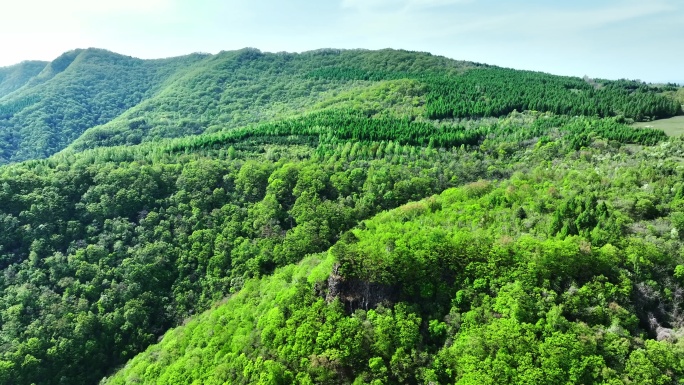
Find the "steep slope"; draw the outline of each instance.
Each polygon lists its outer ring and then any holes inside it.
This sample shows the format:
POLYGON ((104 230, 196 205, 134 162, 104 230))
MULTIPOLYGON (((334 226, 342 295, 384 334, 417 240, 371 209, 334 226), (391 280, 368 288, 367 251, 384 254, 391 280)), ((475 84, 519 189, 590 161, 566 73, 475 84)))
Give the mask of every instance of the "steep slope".
MULTIPOLYGON (((166 334, 161 342, 135 358, 105 384, 220 384, 227 383, 408 384, 431 383, 480 384, 585 384, 676 383, 684 377, 684 346, 680 340, 684 319, 680 309, 682 298, 682 204, 681 167, 669 157, 684 154, 684 143, 680 140, 635 154, 608 149, 599 143, 566 161, 554 161, 554 169, 541 165, 501 183, 481 181, 382 213, 346 235, 326 254, 307 256, 300 264, 284 267, 269 277, 248 281, 239 293, 166 334), (658 168, 652 165, 653 157, 664 161, 658 168)), ((528 162, 547 157, 553 142, 527 152, 528 162)))
MULTIPOLYGON (((287 382, 291 373, 301 373, 301 382, 428 381, 453 382, 460 367, 444 350, 441 367, 432 360, 459 332, 445 317, 456 304, 458 317, 499 295, 500 284, 517 277, 477 264, 464 273, 452 256, 461 256, 449 242, 450 237, 481 231, 492 239, 509 236, 517 247, 526 234, 560 247, 613 244, 625 257, 611 270, 602 265, 587 273, 605 275, 611 285, 633 283, 634 304, 621 297, 613 301, 636 317, 620 324, 628 331, 630 350, 606 365, 604 380, 614 371, 630 377, 619 362, 641 346, 639 341, 657 336, 661 327, 678 336, 677 275, 672 278, 681 232, 681 142, 669 143, 663 131, 633 128, 625 111, 651 115, 675 111, 659 88, 632 82, 606 82, 601 90, 581 79, 494 68, 406 51, 319 51, 301 54, 266 54, 250 49, 210 56, 201 55, 147 62, 94 49, 67 53, 10 96, 21 109, 3 122, 51 116, 56 131, 82 119, 104 120, 70 149, 47 158, 0 166, 0 384, 93 384, 152 344, 169 329, 231 295, 253 295, 254 280, 329 248, 340 266, 326 287, 297 286, 295 298, 285 284, 293 305, 282 316, 302 315, 347 322, 350 329, 319 340, 302 330, 306 342, 281 353, 270 341, 276 331, 255 335, 264 341, 248 342, 239 334, 230 350, 243 360, 228 369, 242 371, 234 381, 252 381, 263 372, 287 382), (358 354, 344 346, 346 333, 375 328, 375 322, 407 325, 407 341, 382 341, 358 354), (381 237, 402 231, 379 225, 384 220, 428 227, 414 233, 446 236, 413 248, 381 237), (512 178, 510 182, 479 182, 462 189, 472 210, 446 196, 363 222, 378 213, 480 179, 499 181, 512 178), (361 307, 373 317, 351 321, 347 314, 361 307), (640 248, 643 240, 672 258, 640 248), (41 99, 32 96, 59 92, 69 97, 41 99), (360 287, 383 294, 372 298, 356 289, 360 287), (554 112, 527 111, 537 104, 554 112), (66 107, 82 111, 57 117, 66 107), (427 257, 444 276, 424 264, 427 257)), ((539 288, 565 294, 586 283, 580 271, 588 265, 563 262, 539 283, 539 259, 518 254, 519 265, 509 265, 529 293, 539 288)), ((192 368, 173 350, 163 365, 150 367, 143 361, 135 375, 153 380, 169 364, 192 368)), ((581 315, 595 303, 561 314, 570 322, 599 327, 581 315)), ((176 378, 208 381, 203 368, 176 378)), ((477 262, 501 256, 484 248, 477 262)), ((462 238, 470 244, 486 243, 487 238, 462 238)), ((319 269, 319 278, 330 272, 330 263, 319 269)), ((221 373, 207 358, 206 370, 221 373)), ((530 349, 539 349, 539 340, 530 340, 530 349)), ((483 326, 489 318, 472 316, 483 326)), ((592 354, 592 370, 601 368, 592 354)), ((315 331, 326 325, 310 323, 315 331)))
POLYGON ((202 55, 192 55, 180 58, 146 61, 116 54, 103 50, 89 49, 68 52, 51 62, 21 89, 3 98, 0 102, 6 113, 0 116, 0 162, 19 161, 27 159, 46 157, 64 148, 89 128, 112 120, 129 108, 152 96, 167 79, 178 71, 204 59, 202 55))
POLYGON ((672 116, 681 112, 681 106, 670 97, 662 97, 662 87, 627 81, 594 80, 590 83, 584 79, 492 67, 475 63, 460 62, 423 53, 389 50, 374 51, 352 50, 321 50, 301 54, 263 53, 253 48, 219 54, 206 61, 158 95, 104 126, 89 130, 71 146, 72 151, 96 147, 138 143, 162 138, 228 130, 249 124, 284 118, 333 105, 355 108, 362 107, 367 114, 391 113, 415 119, 474 119, 504 116, 513 111, 533 110, 558 114, 608 117, 617 116, 639 121, 672 116), (353 99, 354 95, 361 95, 362 100, 376 99, 372 105, 362 106, 339 102, 353 99), (387 96, 398 89, 411 99, 400 101, 387 96))
POLYGON ((12 66, 0 68, 0 100, 7 95, 26 85, 30 80, 36 76, 45 68, 48 63, 40 61, 26 61, 12 66))
POLYGON ((273 54, 249 48, 237 51, 223 52, 202 63, 172 84, 157 96, 132 109, 111 123, 89 130, 71 146, 75 151, 105 145, 134 144, 166 137, 177 137, 205 132, 213 132, 286 117, 311 110, 312 106, 351 89, 364 89, 376 82, 353 79, 333 79, 313 76, 314 72, 322 68, 347 66, 365 71, 399 72, 410 71, 417 73, 432 71, 454 74, 476 66, 472 63, 456 61, 423 53, 389 50, 376 51, 354 50, 323 50, 297 54, 281 53, 273 54))
POLYGON ((376 159, 376 147, 357 145, 343 162, 329 159, 324 169, 309 139, 271 139, 257 136, 215 146, 181 141, 158 147, 104 149, 43 161, 3 167, 0 198, 2 220, 0 265, 7 274, 0 280, 3 327, 1 332, 0 379, 13 379, 15 384, 92 383, 155 341, 158 336, 190 314, 207 308, 211 303, 240 288, 244 279, 270 272, 274 267, 296 261, 302 255, 327 249, 343 231, 377 211, 448 187, 452 180, 469 178, 485 171, 487 164, 467 156, 469 167, 448 167, 449 155, 408 147, 383 144, 390 154, 376 159))
MULTIPOLYGON (((621 116, 627 119, 642 120, 673 116, 681 111, 680 105, 662 94, 662 88, 635 82, 592 80, 505 69, 452 60, 424 53, 390 50, 373 51, 357 50, 320 50, 300 54, 266 53, 253 49, 148 61, 123 56, 102 50, 88 49, 67 52, 47 65, 21 89, 2 99, 0 108, 0 163, 48 156, 69 146, 76 151, 102 146, 127 145, 167 138, 229 130, 251 124, 281 119, 308 112, 341 100, 339 94, 358 95, 387 91, 401 83, 410 84, 412 108, 391 109, 396 114, 429 120, 497 118, 513 111, 533 110, 558 114, 608 117, 621 116)), ((378 105, 366 111, 371 114, 386 110, 378 105)), ((385 99, 384 107, 398 101, 385 99)))
POLYGON ((97 149, 0 167, 0 267, 6 273, 0 277, 0 316, 4 320, 0 336, 0 379, 12 379, 15 384, 91 384, 154 342, 164 331, 242 287, 245 280, 273 272, 274 268, 296 262, 306 254, 324 251, 340 239, 340 235, 375 213, 480 178, 502 179, 539 163, 577 156, 595 141, 619 148, 623 142, 650 144, 666 138, 662 132, 647 129, 635 130, 612 119, 561 118, 542 114, 517 114, 472 126, 451 123, 438 126, 385 115, 375 117, 334 109, 297 118, 227 132, 128 146, 97 149))

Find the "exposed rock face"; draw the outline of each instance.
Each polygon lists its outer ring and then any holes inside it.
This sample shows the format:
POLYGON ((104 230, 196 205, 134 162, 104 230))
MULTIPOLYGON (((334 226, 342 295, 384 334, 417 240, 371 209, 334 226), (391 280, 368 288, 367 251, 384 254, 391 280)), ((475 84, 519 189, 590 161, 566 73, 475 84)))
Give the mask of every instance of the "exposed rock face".
POLYGON ((368 310, 374 308, 378 305, 391 306, 397 299, 397 290, 391 286, 355 279, 347 279, 338 273, 339 264, 336 264, 325 285, 328 288, 316 288, 319 295, 324 296, 327 302, 331 302, 338 298, 344 304, 347 311, 351 313, 358 309, 368 310))
POLYGON ((684 311, 682 311, 681 304, 684 297, 684 289, 677 285, 669 284, 670 287, 674 286, 675 288, 672 292, 673 301, 670 305, 664 299, 660 293, 645 283, 642 282, 634 285, 633 298, 637 315, 640 319, 641 324, 651 335, 659 341, 665 340, 672 341, 676 341, 684 336, 684 311))

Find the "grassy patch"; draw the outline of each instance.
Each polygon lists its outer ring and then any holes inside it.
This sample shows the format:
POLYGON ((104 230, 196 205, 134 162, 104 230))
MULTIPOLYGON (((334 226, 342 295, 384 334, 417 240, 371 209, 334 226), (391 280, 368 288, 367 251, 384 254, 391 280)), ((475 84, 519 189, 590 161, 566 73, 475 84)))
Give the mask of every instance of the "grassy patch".
POLYGON ((677 116, 667 119, 662 119, 649 122, 642 122, 634 124, 637 127, 643 127, 659 129, 663 130, 668 136, 678 136, 684 134, 684 116, 677 116))

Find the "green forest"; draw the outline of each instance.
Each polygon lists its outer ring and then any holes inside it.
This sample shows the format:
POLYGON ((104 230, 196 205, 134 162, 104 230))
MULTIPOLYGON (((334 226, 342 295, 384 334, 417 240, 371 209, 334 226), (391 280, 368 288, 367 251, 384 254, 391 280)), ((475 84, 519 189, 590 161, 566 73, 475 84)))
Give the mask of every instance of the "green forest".
POLYGON ((632 124, 681 115, 684 90, 676 85, 559 76, 454 60, 421 52, 326 49, 295 54, 247 49, 145 61, 96 49, 69 51, 50 63, 26 62, 0 71, 0 384, 556 384, 670 384, 684 381, 684 298, 684 139, 632 124))

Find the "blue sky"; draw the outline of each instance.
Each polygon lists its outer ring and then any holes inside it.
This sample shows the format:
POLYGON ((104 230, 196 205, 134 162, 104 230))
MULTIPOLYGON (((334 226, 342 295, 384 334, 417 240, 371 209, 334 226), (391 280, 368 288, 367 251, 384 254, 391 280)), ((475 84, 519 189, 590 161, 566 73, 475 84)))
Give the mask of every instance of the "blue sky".
POLYGON ((430 52, 448 57, 522 69, 538 70, 557 74, 611 78, 628 78, 649 81, 684 81, 684 0, 577 0, 565 2, 548 0, 199 0, 102 0, 98 1, 66 0, 22 0, 3 5, 0 21, 0 67, 28 59, 51 60, 63 52, 75 48, 98 47, 142 58, 170 57, 199 51, 213 53, 245 47, 255 47, 265 51, 302 51, 320 48, 398 48, 430 52))

